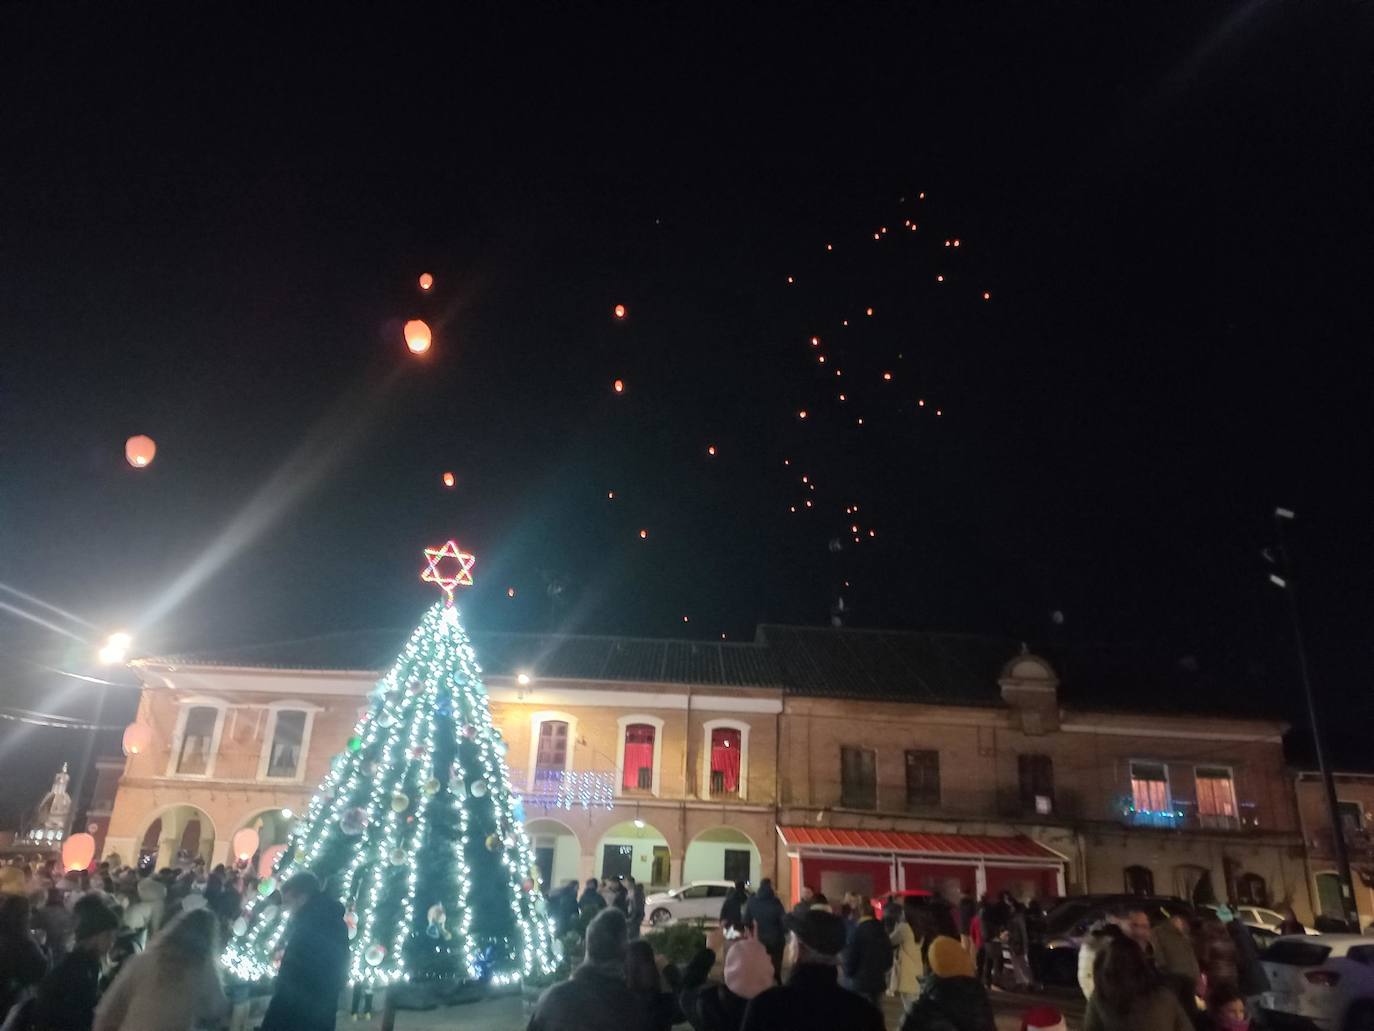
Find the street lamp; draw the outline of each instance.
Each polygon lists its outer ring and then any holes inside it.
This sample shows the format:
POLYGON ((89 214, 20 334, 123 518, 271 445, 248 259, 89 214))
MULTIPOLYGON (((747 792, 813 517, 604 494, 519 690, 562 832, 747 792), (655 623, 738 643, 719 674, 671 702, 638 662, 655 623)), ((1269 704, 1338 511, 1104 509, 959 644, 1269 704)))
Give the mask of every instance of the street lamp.
POLYGON ((132 643, 132 636, 125 632, 118 632, 110 635, 105 644, 98 652, 99 661, 106 665, 116 665, 124 663, 129 649, 132 643))
POLYGON ((1284 525, 1295 520, 1295 512, 1279 506, 1274 512, 1276 539, 1276 555, 1265 551, 1265 558, 1278 565, 1279 573, 1270 572, 1269 579, 1274 585, 1283 590, 1288 599, 1300 675, 1304 690, 1310 730, 1320 775, 1324 785, 1342 896, 1342 919, 1358 928, 1359 920, 1355 899, 1348 850, 1338 806, 1337 791, 1333 774, 1327 762, 1311 681, 1291 563, 1285 542, 1284 525))

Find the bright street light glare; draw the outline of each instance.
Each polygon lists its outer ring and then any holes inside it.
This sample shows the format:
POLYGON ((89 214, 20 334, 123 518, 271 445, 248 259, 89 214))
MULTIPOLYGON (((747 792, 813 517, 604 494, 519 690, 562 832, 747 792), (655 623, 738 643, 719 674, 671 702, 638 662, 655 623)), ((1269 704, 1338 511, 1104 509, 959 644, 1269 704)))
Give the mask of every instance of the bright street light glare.
POLYGON ((106 643, 100 650, 98 654, 99 660, 106 665, 122 664, 125 660, 132 641, 131 635, 125 632, 117 632, 109 636, 106 643))
POLYGON ((521 671, 517 676, 517 683, 522 686, 527 686, 531 681, 529 674, 521 671))

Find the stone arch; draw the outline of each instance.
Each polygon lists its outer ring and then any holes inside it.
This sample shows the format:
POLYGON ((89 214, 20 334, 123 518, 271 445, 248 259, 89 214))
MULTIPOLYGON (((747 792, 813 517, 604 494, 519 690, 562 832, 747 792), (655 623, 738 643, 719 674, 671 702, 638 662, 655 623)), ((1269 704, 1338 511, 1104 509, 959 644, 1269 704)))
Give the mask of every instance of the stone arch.
POLYGON ((535 859, 535 865, 540 870, 542 890, 547 894, 560 885, 570 880, 580 882, 582 847, 581 840, 575 829, 563 821, 552 817, 540 816, 526 821, 525 827, 535 859))
POLYGON ((599 877, 630 876, 648 888, 666 887, 671 877, 671 856, 667 839, 657 828, 640 819, 615 824, 608 828, 599 840, 594 855, 594 874, 599 877))
POLYGON ((185 853, 188 859, 201 858, 210 865, 219 836, 213 819, 207 811, 200 807, 186 802, 178 802, 159 807, 146 818, 134 839, 139 865, 150 865, 154 869, 176 865, 179 853, 185 853))
POLYGON ((745 880, 755 885, 765 874, 762 865, 762 855, 757 845, 749 835, 737 827, 718 825, 703 830, 694 836, 685 849, 681 877, 683 883, 705 880, 745 880))

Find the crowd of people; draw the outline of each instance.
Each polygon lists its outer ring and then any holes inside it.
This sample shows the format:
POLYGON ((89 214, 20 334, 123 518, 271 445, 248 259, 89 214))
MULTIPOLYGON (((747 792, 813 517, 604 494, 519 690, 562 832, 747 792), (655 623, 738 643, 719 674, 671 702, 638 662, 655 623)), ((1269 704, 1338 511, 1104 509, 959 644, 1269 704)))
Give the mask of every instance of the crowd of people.
MULTIPOLYGON (((613 1026, 622 1031, 665 1031, 676 1023, 686 1022, 696 1031, 801 1031, 841 1028, 851 1031, 884 1030, 883 996, 899 995, 905 1012, 902 1031, 995 1031, 988 991, 976 972, 972 949, 960 931, 956 910, 933 900, 891 900, 881 908, 863 896, 850 895, 833 907, 824 896, 808 888, 789 912, 765 878, 752 896, 741 882, 723 899, 719 932, 685 967, 657 963, 646 942, 634 940, 625 912, 613 904, 599 905, 588 896, 601 894, 597 881, 588 882, 575 915, 581 920, 594 907, 586 928, 586 957, 568 980, 545 991, 530 1021, 529 1031, 582 1031, 613 1026), (718 967, 723 975, 718 981, 709 976, 718 967)), ((572 926, 573 910, 563 901, 555 910, 566 926, 572 926)), ((564 900, 577 887, 565 885, 564 900)))
POLYGON ((1255 941, 1244 924, 1225 907, 1218 907, 1215 915, 1163 914, 1153 922, 1144 910, 1127 905, 1114 912, 1092 929, 1079 950, 1078 980, 1087 1002, 1084 1031, 1249 1031, 1249 1015, 1269 984, 1255 941))
MULTIPOLYGON (((217 956, 258 883, 253 874, 194 862, 149 873, 111 861, 85 872, 62 874, 53 864, 0 866, 0 1031, 181 1031, 218 1025, 228 1017, 230 1007, 220 976, 217 956)), ((348 938, 341 905, 322 893, 315 877, 303 873, 283 883, 270 901, 293 915, 262 1031, 321 1031, 335 1026, 336 1003, 345 977, 348 938)))
POLYGON ((646 896, 643 884, 635 881, 632 876, 601 879, 589 878, 583 886, 571 879, 549 893, 547 899, 548 914, 554 923, 555 933, 561 938, 570 933, 584 934, 593 918, 605 909, 615 909, 626 919, 630 939, 638 938, 646 914, 646 896))

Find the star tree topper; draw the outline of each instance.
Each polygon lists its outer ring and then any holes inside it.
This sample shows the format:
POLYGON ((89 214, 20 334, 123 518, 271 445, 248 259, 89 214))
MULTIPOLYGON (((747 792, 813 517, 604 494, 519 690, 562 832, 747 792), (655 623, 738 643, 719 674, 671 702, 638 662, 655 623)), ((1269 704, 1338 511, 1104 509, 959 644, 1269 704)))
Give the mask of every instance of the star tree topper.
POLYGON ((453 605, 455 588, 459 586, 473 586, 473 580, 471 572, 476 556, 462 551, 454 540, 449 540, 439 548, 425 548, 424 553, 428 566, 421 573, 422 581, 436 583, 444 593, 446 608, 453 605), (439 564, 446 559, 452 559, 457 562, 458 568, 450 575, 445 575, 440 571, 439 564))

